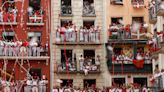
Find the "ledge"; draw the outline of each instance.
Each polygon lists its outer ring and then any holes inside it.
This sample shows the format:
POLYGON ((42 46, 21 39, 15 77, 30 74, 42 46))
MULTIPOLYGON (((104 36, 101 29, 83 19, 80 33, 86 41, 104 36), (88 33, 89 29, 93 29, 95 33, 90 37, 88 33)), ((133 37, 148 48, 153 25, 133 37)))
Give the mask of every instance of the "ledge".
POLYGON ((44 26, 44 23, 27 23, 27 26, 44 26))
POLYGON ((17 25, 17 22, 0 22, 0 25, 17 25))

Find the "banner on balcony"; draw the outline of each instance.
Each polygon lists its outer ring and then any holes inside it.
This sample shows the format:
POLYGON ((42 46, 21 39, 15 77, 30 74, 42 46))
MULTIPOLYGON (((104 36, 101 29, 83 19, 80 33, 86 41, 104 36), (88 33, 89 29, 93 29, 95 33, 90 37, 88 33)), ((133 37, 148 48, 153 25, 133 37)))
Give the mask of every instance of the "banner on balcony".
POLYGON ((133 64, 138 68, 143 68, 144 66, 144 60, 133 60, 133 64))

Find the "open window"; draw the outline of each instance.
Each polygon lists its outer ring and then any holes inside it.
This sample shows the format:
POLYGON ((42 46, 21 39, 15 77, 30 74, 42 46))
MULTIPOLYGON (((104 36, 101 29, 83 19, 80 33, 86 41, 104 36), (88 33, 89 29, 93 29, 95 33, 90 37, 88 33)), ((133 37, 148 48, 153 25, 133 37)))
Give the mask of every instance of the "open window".
POLYGON ((85 79, 83 80, 84 88, 86 88, 96 86, 96 79, 85 79))
POLYGON ((112 81, 112 85, 116 85, 120 86, 125 84, 125 78, 113 78, 112 81))
POLYGON ((72 20, 61 20, 61 25, 60 23, 61 27, 66 27, 72 25, 72 20))
POLYGON ((85 29, 85 26, 88 30, 89 29, 93 26, 94 26, 94 21, 83 21, 83 25, 85 29))
POLYGON ((116 17, 114 18, 115 17, 111 18, 111 25, 115 25, 113 24, 117 25, 120 25, 123 19, 122 17, 116 17))
POLYGON ((117 48, 114 48, 114 54, 117 56, 122 54, 122 51, 123 49, 119 47, 115 47, 117 48))
POLYGON ((73 79, 61 79, 62 81, 61 86, 63 87, 68 86, 66 87, 71 86, 72 88, 73 84, 73 79))
POLYGON ((139 78, 134 77, 133 79, 133 83, 138 84, 142 86, 146 85, 147 87, 147 78, 143 77, 139 77, 139 78))
POLYGON ((123 5, 123 0, 111 0, 111 4, 116 5, 123 5))
POLYGON ((2 3, 3 7, 2 5, 3 10, 5 10, 7 12, 12 12, 12 8, 13 10, 15 8, 15 4, 14 0, 2 0, 2 3))
POLYGON ((89 57, 94 57, 95 59, 95 50, 84 50, 84 58, 89 57))
POLYGON ((144 22, 144 18, 142 17, 132 17, 132 23, 136 22, 139 23, 143 24, 144 22))
POLYGON ((14 39, 15 32, 5 32, 5 30, 2 34, 3 39, 9 41, 13 41, 14 39))
POLYGON ((62 70, 67 70, 68 68, 68 71, 75 71, 76 69, 76 62, 73 62, 73 51, 69 49, 65 50, 61 50, 61 66, 62 70))
POLYGON ((94 2, 94 0, 83 0, 83 15, 86 16, 91 16, 95 15, 94 2))
POLYGON ((34 12, 40 10, 41 8, 41 0, 29 0, 29 7, 31 7, 32 8, 34 12))
POLYGON ((36 79, 38 78, 41 79, 42 77, 42 72, 40 71, 43 71, 39 68, 31 68, 29 72, 32 77, 36 79))
POLYGON ((32 38, 36 37, 37 39, 37 41, 41 42, 41 36, 42 36, 41 32, 28 32, 28 38, 29 42, 32 38))
POLYGON ((64 15, 68 15, 72 14, 71 1, 72 0, 61 0, 61 14, 64 15))
POLYGON ((133 6, 138 8, 142 6, 144 6, 144 0, 131 0, 133 6))

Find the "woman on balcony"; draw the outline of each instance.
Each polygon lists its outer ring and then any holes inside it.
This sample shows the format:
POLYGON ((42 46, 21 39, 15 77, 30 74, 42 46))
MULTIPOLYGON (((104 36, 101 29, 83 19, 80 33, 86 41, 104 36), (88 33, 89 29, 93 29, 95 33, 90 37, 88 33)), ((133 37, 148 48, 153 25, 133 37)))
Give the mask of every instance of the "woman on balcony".
POLYGON ((84 30, 81 26, 80 28, 80 42, 83 42, 84 40, 84 30))

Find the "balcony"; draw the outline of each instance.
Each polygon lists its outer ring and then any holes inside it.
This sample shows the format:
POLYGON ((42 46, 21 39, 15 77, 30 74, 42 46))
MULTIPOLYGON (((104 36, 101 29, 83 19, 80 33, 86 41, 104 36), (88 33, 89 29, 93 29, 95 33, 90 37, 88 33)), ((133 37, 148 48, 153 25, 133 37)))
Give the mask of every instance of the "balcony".
POLYGON ((100 37, 101 33, 99 29, 95 29, 92 28, 88 29, 81 29, 79 34, 79 38, 80 44, 101 44, 100 41, 101 38, 100 37))
POLYGON ((99 29, 92 29, 94 28, 86 29, 80 29, 79 33, 72 28, 70 28, 66 29, 65 27, 61 27, 57 29, 56 34, 56 43, 54 43, 60 45, 65 44, 70 45, 68 44, 72 45, 81 44, 81 45, 90 44, 96 45, 101 44, 100 41, 100 37, 101 33, 99 29))
POLYGON ((111 2, 109 3, 116 5, 123 5, 123 0, 111 0, 111 2))
POLYGON ((0 49, 0 59, 9 59, 7 60, 22 59, 37 60, 48 60, 49 58, 48 53, 48 49, 42 47, 36 46, 25 46, 19 45, 22 43, 20 42, 21 43, 15 42, 2 42, 1 40, 0 44, 1 42, 0 49))
MULTIPOLYGON (((136 68, 133 64, 122 64, 124 65, 120 64, 114 64, 114 73, 118 73, 121 74, 122 72, 125 73, 131 73, 129 74, 134 73, 134 74, 137 73, 150 73, 151 75, 152 71, 152 64, 144 64, 144 68, 140 69, 136 68), (121 68, 124 67, 123 69, 121 68)), ((108 68, 111 73, 113 73, 113 68, 112 70, 113 65, 109 65, 108 68)))
POLYGON ((164 6, 163 8, 164 4, 164 1, 162 0, 160 1, 162 2, 158 2, 157 0, 157 15, 160 16, 164 16, 164 6))
POLYGON ((130 29, 130 25, 127 29, 127 27, 123 27, 122 25, 112 25, 111 27, 110 25, 109 32, 109 41, 114 40, 147 40, 148 38, 146 35, 146 30, 148 29, 142 26, 140 28, 139 27, 137 32, 133 32, 131 28, 130 29))
POLYGON ((61 28, 57 28, 61 30, 57 30, 56 33, 56 44, 77 44, 77 30, 76 32, 73 28, 67 29, 64 27, 59 27, 61 28))
POLYGON ((101 72, 100 67, 100 61, 93 61, 95 62, 88 61, 89 59, 90 58, 86 59, 88 58, 84 59, 84 61, 80 61, 79 64, 80 62, 80 73, 84 73, 85 75, 89 74, 93 74, 100 73, 101 72))
POLYGON ((75 63, 71 62, 70 61, 67 65, 67 63, 57 64, 57 73, 64 74, 65 74, 69 73, 74 74, 78 72, 77 69, 77 65, 75 63))
POLYGON ((157 20, 156 8, 155 4, 154 6, 150 7, 149 12, 149 22, 153 24, 154 24, 158 21, 157 20))
MULTIPOLYGON (((152 73, 152 60, 149 54, 145 54, 141 56, 142 55, 137 54, 136 58, 139 58, 139 56, 142 57, 143 63, 139 64, 134 62, 133 59, 134 61, 134 56, 136 56, 132 54, 132 55, 127 53, 128 51, 125 52, 124 50, 125 54, 119 54, 121 55, 117 54, 119 55, 115 54, 113 58, 113 59, 108 61, 108 68, 110 72, 113 72, 113 69, 115 73, 152 73)), ((133 53, 132 51, 131 53, 133 53)), ((139 60, 138 62, 140 62, 139 60)))
POLYGON ((132 4, 134 8, 139 8, 144 7, 144 0, 132 0, 132 4))
POLYGON ((72 9, 71 5, 62 5, 61 8, 61 15, 59 16, 67 17, 71 17, 72 15, 72 9))
MULTIPOLYGON (((16 23, 17 17, 17 13, 15 12, 9 13, 11 12, 3 12, 5 13, 0 13, 0 25, 8 25, 9 26, 13 25, 17 25, 17 21, 16 23)), ((14 11, 14 10, 13 9, 13 11, 14 11)))
POLYGON ((37 12, 31 13, 29 12, 28 16, 27 20, 28 18, 27 25, 30 26, 43 26, 44 25, 43 18, 44 17, 43 12, 42 10, 38 11, 35 11, 37 12))
MULTIPOLYGON (((39 90, 39 92, 42 90, 44 90, 46 92, 48 85, 47 87, 48 81, 49 80, 38 80, 40 81, 36 80, 38 81, 34 80, 36 81, 32 80, 27 80, 25 86, 23 88, 24 92, 29 92, 31 90, 36 89, 34 90, 39 90)), ((25 82, 23 81, 24 80, 20 81, 21 85, 25 82)))

